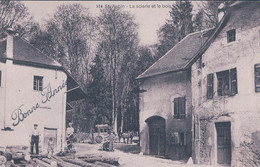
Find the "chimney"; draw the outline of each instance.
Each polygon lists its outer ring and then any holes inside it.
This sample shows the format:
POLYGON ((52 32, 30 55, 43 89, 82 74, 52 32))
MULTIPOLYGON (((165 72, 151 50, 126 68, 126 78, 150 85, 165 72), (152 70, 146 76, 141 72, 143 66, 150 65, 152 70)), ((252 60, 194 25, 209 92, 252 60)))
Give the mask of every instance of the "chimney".
POLYGON ((226 7, 224 3, 221 3, 218 7, 218 22, 220 22, 223 17, 225 13, 225 8, 226 10, 225 6, 226 7))
POLYGON ((13 57, 13 37, 16 33, 12 28, 8 28, 6 31, 7 35, 7 43, 6 54, 7 58, 8 58, 12 59, 13 57))

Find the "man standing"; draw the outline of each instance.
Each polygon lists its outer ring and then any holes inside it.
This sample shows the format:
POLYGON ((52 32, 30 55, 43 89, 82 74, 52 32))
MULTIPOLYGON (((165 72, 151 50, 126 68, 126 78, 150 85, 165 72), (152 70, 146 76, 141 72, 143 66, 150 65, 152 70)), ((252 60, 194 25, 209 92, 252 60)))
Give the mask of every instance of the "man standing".
POLYGON ((40 133, 38 129, 37 130, 38 126, 37 124, 34 124, 34 129, 32 130, 31 137, 31 154, 33 154, 34 146, 35 144, 36 150, 36 154, 39 154, 39 139, 40 133))

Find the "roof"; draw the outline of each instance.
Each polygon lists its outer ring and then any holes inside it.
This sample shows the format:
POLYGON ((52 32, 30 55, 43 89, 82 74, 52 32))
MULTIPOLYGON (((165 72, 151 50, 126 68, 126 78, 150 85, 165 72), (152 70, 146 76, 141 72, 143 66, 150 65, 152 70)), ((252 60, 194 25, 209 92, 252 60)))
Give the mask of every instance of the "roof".
POLYGON ((13 58, 7 58, 6 53, 6 44, 7 40, 5 39, 1 40, 0 43, 0 60, 12 59, 15 64, 19 64, 37 67, 53 69, 60 70, 64 71, 67 75, 67 87, 68 91, 67 96, 67 101, 73 101, 82 99, 86 97, 86 93, 80 88, 78 83, 64 67, 59 63, 53 59, 44 54, 38 49, 31 45, 29 42, 22 38, 18 36, 13 36, 13 58), (72 90, 73 88, 73 91, 69 91, 72 90))
MULTIPOLYGON (((13 41, 13 46, 14 50, 13 51, 13 58, 14 60, 23 61, 28 61, 30 62, 42 64, 52 66, 62 67, 60 63, 59 63, 53 59, 45 55, 39 50, 30 44, 24 39, 18 36, 14 36, 13 41)), ((1 49, 0 53, 0 57, 2 58, 6 58, 6 40, 5 40, 0 43, 0 49, 1 49)))
POLYGON ((214 31, 208 39, 204 44, 202 48, 194 55, 190 61, 186 63, 185 68, 186 69, 190 68, 192 64, 196 62, 196 61, 210 46, 220 33, 226 26, 229 21, 229 26, 235 27, 239 27, 242 29, 250 27, 254 27, 259 26, 259 21, 257 21, 259 17, 260 7, 260 2, 248 2, 242 1, 244 2, 239 1, 241 2, 237 2, 233 3, 229 8, 228 7, 225 14, 221 20, 218 24, 214 31))
POLYGON ((189 34, 178 43, 171 49, 162 57, 151 66, 144 72, 140 75, 136 79, 141 79, 157 75, 184 70, 184 68, 187 62, 195 55, 205 42, 207 40, 211 33, 214 29, 208 29, 206 30, 205 30, 189 34))

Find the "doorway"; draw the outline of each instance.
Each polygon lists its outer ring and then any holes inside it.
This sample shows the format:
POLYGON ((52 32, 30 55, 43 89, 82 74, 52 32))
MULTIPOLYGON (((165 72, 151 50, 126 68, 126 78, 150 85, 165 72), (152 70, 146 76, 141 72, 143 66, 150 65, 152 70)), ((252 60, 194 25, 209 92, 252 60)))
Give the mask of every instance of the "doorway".
POLYGON ((57 129, 55 128, 46 128, 45 126, 44 131, 44 143, 43 148, 44 152, 47 152, 48 150, 48 143, 50 139, 52 144, 53 142, 53 151, 56 152, 57 148, 57 129))
POLYGON ((165 154, 165 148, 166 150, 165 144, 166 140, 165 127, 165 119, 161 117, 157 116, 152 116, 154 117, 150 117, 147 121, 149 129, 149 154, 151 155, 164 156, 165 154))
POLYGON ((231 164, 231 132, 230 128, 231 126, 230 122, 218 122, 220 123, 216 123, 217 139, 217 163, 222 165, 226 165, 231 164))

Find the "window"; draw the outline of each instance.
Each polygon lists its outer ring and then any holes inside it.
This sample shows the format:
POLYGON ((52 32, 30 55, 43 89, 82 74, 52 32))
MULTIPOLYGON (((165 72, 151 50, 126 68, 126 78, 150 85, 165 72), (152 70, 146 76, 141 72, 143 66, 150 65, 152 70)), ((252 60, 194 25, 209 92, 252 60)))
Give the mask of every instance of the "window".
POLYGON ((208 99, 212 99, 214 94, 214 84, 213 86, 214 82, 214 75, 212 74, 208 74, 207 77, 207 97, 208 99))
POLYGON ((177 118, 185 118, 186 114, 186 101, 185 97, 177 97, 179 98, 174 98, 174 102, 173 100, 174 106, 174 117, 177 118))
POLYGON ((255 92, 260 92, 260 64, 256 64, 258 65, 255 65, 255 92))
POLYGON ((176 145, 185 146, 186 144, 187 133, 185 132, 175 132, 172 134, 173 140, 173 144, 176 145))
POLYGON ((43 85, 43 77, 39 76, 34 76, 33 89, 34 90, 38 91, 42 91, 43 85))
POLYGON ((236 68, 234 68, 232 69, 220 72, 217 73, 218 83, 218 96, 234 95, 237 94, 238 90, 237 89, 237 75, 236 68))
POLYGON ((2 71, 0 71, 0 86, 1 88, 2 76, 2 71))
POLYGON ((229 30, 227 33, 227 43, 228 43, 232 42, 236 40, 236 33, 235 29, 231 29, 233 30, 229 30))

